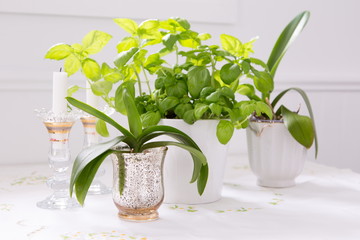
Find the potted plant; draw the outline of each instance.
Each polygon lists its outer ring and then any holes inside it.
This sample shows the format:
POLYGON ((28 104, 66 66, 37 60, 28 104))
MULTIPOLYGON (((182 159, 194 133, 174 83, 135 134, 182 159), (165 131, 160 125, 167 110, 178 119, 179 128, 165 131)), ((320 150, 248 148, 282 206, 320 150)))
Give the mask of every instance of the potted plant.
POLYGON ((122 134, 109 141, 91 146, 81 151, 75 160, 72 171, 70 183, 70 191, 71 195, 75 192, 76 197, 82 206, 91 183, 99 167, 108 155, 113 155, 114 177, 113 200, 119 211, 119 215, 122 219, 134 221, 147 221, 157 219, 158 217, 157 209, 161 205, 164 196, 162 170, 164 157, 167 149, 166 146, 176 146, 186 150, 191 154, 194 164, 193 172, 190 183, 197 182, 198 193, 201 195, 204 191, 207 182, 208 170, 206 158, 197 145, 190 137, 175 128, 168 126, 151 126, 143 129, 138 111, 135 104, 133 92, 131 88, 120 86, 122 92, 118 91, 114 98, 124 102, 130 131, 126 129, 114 120, 100 111, 71 97, 67 97, 68 103, 109 124, 116 128, 122 134), (154 141, 153 139, 162 135, 167 135, 177 140, 177 142, 171 141, 154 141), (125 145, 118 146, 121 142, 125 145))
MULTIPOLYGON (((111 90, 120 83, 122 87, 117 87, 116 93, 121 97, 123 87, 130 87, 138 91, 135 97, 135 101, 143 126, 148 127, 158 124, 161 118, 160 124, 171 125, 181 129, 197 141, 207 157, 211 169, 208 183, 215 184, 207 189, 200 198, 195 187, 183 183, 189 176, 184 175, 192 168, 182 159, 189 157, 171 149, 168 154, 168 160, 165 165, 165 175, 170 175, 165 180, 165 186, 168 190, 165 196, 166 202, 180 203, 202 203, 215 201, 220 198, 227 150, 226 145, 231 138, 235 128, 245 128, 249 117, 253 111, 271 113, 270 107, 263 102, 254 100, 238 102, 235 98, 235 94, 239 89, 241 76, 254 74, 249 69, 266 76, 267 71, 257 71, 255 67, 264 67, 265 63, 258 59, 251 58, 253 40, 247 43, 243 43, 235 37, 225 34, 221 35, 222 48, 216 45, 206 45, 202 43, 212 37, 209 33, 200 34, 192 30, 189 23, 185 19, 177 18, 172 18, 162 21, 151 19, 138 24, 130 19, 118 18, 113 21, 131 35, 123 38, 117 45, 117 55, 114 61, 114 67, 106 63, 99 64, 93 59, 89 58, 89 54, 98 52, 98 47, 103 46, 109 39, 108 35, 100 31, 90 32, 83 40, 83 45, 75 44, 66 46, 66 51, 72 54, 59 54, 64 46, 56 46, 48 51, 55 54, 57 61, 65 57, 65 62, 72 67, 73 55, 76 57, 75 64, 87 78, 94 94, 100 96, 111 106, 121 113, 126 114, 125 103, 114 98, 111 90), (166 60, 172 56, 175 60, 175 65, 169 65, 166 60), (155 90, 150 85, 151 79, 155 79, 155 90), (88 51, 88 45, 94 45, 95 51, 88 51), (154 51, 153 44, 160 50, 154 51), (245 105, 247 111, 242 111, 245 105), (87 43, 90 38, 92 43, 87 43)), ((108 135, 105 122, 100 119, 97 123, 97 130, 103 137, 108 135)))
POLYGON ((304 11, 295 17, 285 28, 280 35, 271 53, 267 63, 268 70, 271 76, 267 78, 267 82, 260 84, 254 78, 254 84, 257 90, 262 94, 261 98, 255 95, 255 91, 247 86, 240 86, 240 90, 251 99, 264 102, 272 109, 272 113, 253 114, 247 129, 248 149, 250 164, 252 170, 258 178, 257 182, 259 186, 274 187, 289 187, 295 184, 295 178, 301 173, 306 157, 307 150, 312 146, 315 139, 315 156, 317 156, 318 149, 318 145, 313 114, 309 99, 304 91, 298 88, 291 88, 281 91, 271 102, 271 93, 274 88, 274 83, 273 79, 280 62, 289 46, 296 38, 304 28, 310 16, 309 11, 304 11), (283 105, 276 109, 278 103, 283 96, 290 91, 294 91, 300 94, 304 101, 308 110, 310 117, 301 115, 297 111, 293 112, 283 105))

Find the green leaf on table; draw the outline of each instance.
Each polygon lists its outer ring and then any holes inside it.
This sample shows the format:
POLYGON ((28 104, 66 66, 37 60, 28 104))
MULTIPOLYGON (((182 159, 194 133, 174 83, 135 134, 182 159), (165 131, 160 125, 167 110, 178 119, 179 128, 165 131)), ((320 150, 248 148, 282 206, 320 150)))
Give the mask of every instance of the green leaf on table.
POLYGON ((95 30, 94 30, 90 32, 82 39, 83 50, 88 54, 94 54, 100 52, 107 43, 111 40, 112 36, 109 34, 101 31, 95 30))
POLYGON ((188 89, 192 97, 197 98, 201 95, 200 94, 201 90, 205 87, 210 86, 211 80, 210 73, 208 69, 204 66, 194 66, 189 69, 188 76, 188 89))
POLYGON ((45 58, 56 60, 61 60, 69 56, 73 51, 72 47, 70 45, 66 44, 57 44, 53 46, 46 52, 45 58))
POLYGON ((103 137, 109 137, 109 134, 105 121, 101 120, 103 119, 98 119, 96 123, 96 129, 97 133, 103 137))
POLYGON ((125 51, 127 51, 134 47, 136 48, 139 47, 139 44, 137 39, 133 37, 125 37, 118 43, 116 47, 118 52, 119 53, 125 51))
POLYGON ((285 107, 281 105, 281 113, 283 117, 285 126, 289 130, 290 134, 294 137, 294 139, 302 145, 307 148, 311 147, 313 143, 315 135, 314 134, 314 129, 312 121, 310 117, 300 115, 296 113, 292 112, 285 107))
POLYGON ((138 52, 139 48, 134 47, 126 51, 124 51, 118 54, 114 61, 114 63, 118 68, 122 68, 134 55, 138 52))
POLYGON ((100 66, 95 60, 88 58, 87 58, 82 61, 82 70, 84 74, 87 78, 93 80, 91 81, 96 81, 100 79, 101 77, 101 70, 100 66))
POLYGON ((230 121, 224 120, 220 120, 217 126, 217 129, 216 134, 218 139, 221 144, 227 144, 230 140, 233 134, 234 130, 234 126, 230 121))
POLYGON ((205 112, 209 109, 209 106, 206 104, 201 103, 197 103, 196 105, 195 103, 194 113, 195 119, 201 119, 201 118, 205 112))
POLYGON ((233 82, 238 79, 241 73, 241 69, 240 69, 239 65, 238 65, 234 63, 228 63, 224 65, 223 65, 221 69, 220 70, 220 76, 223 82, 227 84, 231 84, 233 82))
POLYGON ((68 76, 70 76, 77 72, 80 68, 81 67, 81 63, 77 56, 73 55, 75 54, 70 54, 69 56, 65 58, 64 65, 64 69, 68 74, 68 76))
POLYGON ((121 18, 117 18, 112 20, 119 26, 129 33, 133 35, 135 35, 137 33, 138 25, 135 21, 131 19, 121 18))

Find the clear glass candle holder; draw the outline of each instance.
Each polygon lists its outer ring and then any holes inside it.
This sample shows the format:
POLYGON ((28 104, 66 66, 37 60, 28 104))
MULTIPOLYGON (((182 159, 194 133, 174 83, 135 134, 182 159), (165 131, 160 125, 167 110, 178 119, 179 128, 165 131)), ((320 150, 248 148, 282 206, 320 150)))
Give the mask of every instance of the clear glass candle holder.
POLYGON ((79 117, 79 113, 75 111, 58 114, 54 114, 53 112, 42 109, 43 110, 36 111, 38 116, 41 118, 48 132, 50 145, 48 156, 49 167, 53 170, 53 175, 48 179, 47 184, 54 191, 51 195, 42 201, 38 202, 37 207, 45 209, 71 209, 80 207, 80 206, 76 199, 70 197, 69 192, 69 187, 70 177, 69 170, 72 164, 69 145, 69 134, 74 123, 79 117))

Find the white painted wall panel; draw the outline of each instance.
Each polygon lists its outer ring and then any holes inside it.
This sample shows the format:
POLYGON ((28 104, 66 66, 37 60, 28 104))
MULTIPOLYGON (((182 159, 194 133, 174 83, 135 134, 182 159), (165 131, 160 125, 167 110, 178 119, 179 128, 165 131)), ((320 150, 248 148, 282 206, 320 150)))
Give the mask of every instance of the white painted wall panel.
MULTIPOLYGON (((8 1, 0 0, 0 110, 0 121, 2 128, 0 139, 0 163, 40 162, 46 161, 48 143, 46 130, 33 113, 33 108, 51 107, 51 82, 52 72, 60 69, 61 63, 43 59, 46 50, 52 45, 59 42, 78 43, 86 33, 94 29, 102 30, 114 34, 114 39, 97 58, 101 61, 111 59, 114 55, 113 50, 117 40, 124 36, 124 32, 111 22, 113 17, 128 17, 140 20, 148 18, 165 18, 171 16, 179 16, 187 18, 191 21, 194 28, 200 32, 211 32, 214 38, 211 42, 218 43, 218 36, 222 33, 232 34, 245 42, 257 35, 261 38, 255 44, 256 57, 266 59, 278 35, 288 21, 301 11, 307 9, 311 11, 312 15, 307 27, 290 49, 279 68, 276 83, 279 90, 292 86, 301 87, 308 91, 315 112, 320 144, 319 162, 340 167, 351 168, 360 172, 360 149, 357 137, 360 133, 360 75, 359 71, 360 65, 360 32, 359 27, 360 17, 357 13, 360 8, 360 2, 355 0, 312 1, 308 0, 297 1, 279 0, 268 1, 264 0, 245 1, 241 0, 202 0, 192 1, 188 0, 124 1, 76 1, 16 0, 8 1)), ((239 131, 235 135, 230 147, 232 155, 246 151, 245 131, 239 131)), ((82 140, 81 124, 77 122, 71 136, 71 143, 73 155, 81 148, 82 140)), ((299 98, 294 94, 288 97, 293 107, 298 107, 299 98)), ((75 76, 71 83, 81 83, 81 77, 75 76)))

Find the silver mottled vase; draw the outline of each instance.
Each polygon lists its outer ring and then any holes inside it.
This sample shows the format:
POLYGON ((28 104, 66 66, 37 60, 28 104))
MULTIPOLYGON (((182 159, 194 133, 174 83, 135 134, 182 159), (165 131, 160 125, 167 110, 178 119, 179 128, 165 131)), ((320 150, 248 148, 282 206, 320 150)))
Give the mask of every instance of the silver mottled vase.
POLYGON ((163 202, 164 195, 163 180, 163 163, 167 148, 165 147, 159 147, 161 148, 156 148, 144 150, 142 153, 131 153, 117 152, 112 155, 114 176, 113 174, 113 200, 119 211, 119 217, 125 220, 134 221, 149 221, 158 219, 158 214, 157 210, 163 202))

